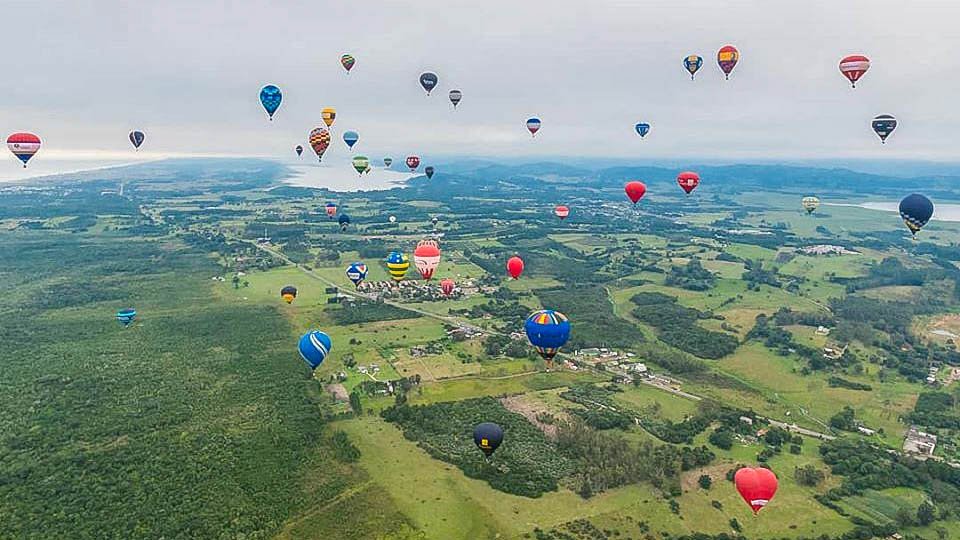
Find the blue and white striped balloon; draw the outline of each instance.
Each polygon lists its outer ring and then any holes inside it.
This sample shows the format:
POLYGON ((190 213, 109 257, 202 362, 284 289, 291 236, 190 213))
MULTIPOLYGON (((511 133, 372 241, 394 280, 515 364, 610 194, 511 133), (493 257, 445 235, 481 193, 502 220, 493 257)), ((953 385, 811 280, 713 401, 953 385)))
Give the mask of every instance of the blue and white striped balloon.
POLYGON ((308 332, 299 339, 298 350, 303 360, 314 370, 322 364, 332 347, 332 342, 329 336, 325 333, 318 330, 308 332))

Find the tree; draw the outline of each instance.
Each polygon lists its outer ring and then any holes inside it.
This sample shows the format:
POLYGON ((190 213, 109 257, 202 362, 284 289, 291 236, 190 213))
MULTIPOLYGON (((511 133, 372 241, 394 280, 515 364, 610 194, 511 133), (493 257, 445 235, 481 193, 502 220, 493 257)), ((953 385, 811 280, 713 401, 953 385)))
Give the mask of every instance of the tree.
POLYGON ((355 390, 349 395, 349 399, 350 405, 355 414, 359 415, 362 414, 362 408, 360 394, 355 390))
POLYGON ((844 408, 832 417, 831 417, 829 422, 831 427, 845 431, 856 431, 857 427, 854 410, 849 406, 845 406, 844 408))
POLYGON ((700 487, 705 490, 709 490, 712 485, 712 478, 708 475, 704 474, 699 477, 698 482, 700 487))
POLYGON ((914 524, 914 517, 912 512, 906 507, 900 507, 896 514, 896 522, 902 527, 906 527, 910 526, 914 524))
POLYGON ((740 531, 741 533, 742 528, 737 519, 736 518, 732 518, 729 522, 730 527, 735 531, 739 533, 740 531))
POLYGON ((802 467, 795 467, 794 474, 797 483, 803 486, 815 486, 825 479, 825 473, 811 464, 809 464, 802 467))
POLYGON ((924 526, 928 525, 936 520, 935 507, 928 501, 924 501, 918 507, 916 515, 916 520, 919 525, 924 526))
POLYGON ((720 428, 711 433, 708 439, 710 443, 719 448, 726 450, 728 450, 732 448, 734 440, 734 434, 729 430, 720 428))

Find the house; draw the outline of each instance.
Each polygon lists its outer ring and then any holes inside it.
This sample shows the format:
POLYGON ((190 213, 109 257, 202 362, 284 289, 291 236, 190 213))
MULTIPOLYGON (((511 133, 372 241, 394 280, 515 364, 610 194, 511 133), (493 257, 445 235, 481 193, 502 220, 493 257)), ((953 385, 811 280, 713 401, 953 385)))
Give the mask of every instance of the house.
POLYGON ((815 332, 816 335, 825 336, 829 335, 830 331, 830 329, 823 326, 818 326, 815 332))
POLYGON ((865 435, 869 436, 873 436, 876 432, 875 430, 868 428, 864 426, 857 426, 857 431, 862 434, 865 435))
POLYGON ((903 446, 905 452, 915 453, 929 456, 933 455, 937 442, 937 436, 919 430, 918 426, 912 425, 907 432, 903 446))
POLYGON ((747 425, 753 425, 753 419, 749 417, 743 416, 739 416, 739 421, 747 425))
POLYGON ((647 373, 648 369, 644 363, 637 363, 633 364, 625 364, 626 370, 633 371, 639 373, 647 373))
POLYGON ((576 351, 575 354, 578 355, 592 356, 596 356, 600 354, 600 349, 596 348, 587 348, 581 349, 576 351))

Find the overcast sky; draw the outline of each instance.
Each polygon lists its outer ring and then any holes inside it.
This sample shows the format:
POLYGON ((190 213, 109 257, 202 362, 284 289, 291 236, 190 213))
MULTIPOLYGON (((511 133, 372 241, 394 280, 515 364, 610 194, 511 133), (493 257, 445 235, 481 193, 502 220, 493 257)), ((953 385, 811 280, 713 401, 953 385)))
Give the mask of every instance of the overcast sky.
POLYGON ((35 160, 90 156, 125 159, 132 153, 126 134, 135 127, 146 132, 145 155, 230 154, 287 157, 313 126, 321 125, 320 109, 332 105, 339 112, 329 153, 334 162, 352 155, 338 137, 349 128, 361 133, 356 151, 377 159, 385 155, 594 156, 657 158, 797 159, 838 157, 958 160, 956 131, 960 113, 955 101, 960 89, 960 2, 953 0, 779 1, 658 0, 588 1, 547 0, 283 1, 41 2, 8 0, 0 4, 0 33, 10 50, 0 57, 5 88, 0 103, 0 132, 36 132, 45 143, 35 160), (840 57, 854 52, 869 56, 873 65, 854 91, 837 70, 840 57), (273 123, 268 122, 257 98, 261 85, 280 85, 285 97, 273 123), (716 50, 727 42, 739 48, 742 59, 727 82, 716 65, 716 50), (873 115, 894 114, 901 124, 883 147, 869 128, 873 115), (440 84, 429 98, 419 86, 418 75, 425 69, 438 73, 440 84), (693 83, 681 66, 687 54, 703 55, 704 65, 693 83), (534 140, 524 127, 527 116, 540 116, 544 127, 534 140), (354 54, 358 62, 349 76, 339 65, 341 53, 354 54), (652 123, 652 132, 641 142, 632 128, 638 120, 652 123), (452 87, 463 90, 463 102, 454 112, 446 97, 452 87))

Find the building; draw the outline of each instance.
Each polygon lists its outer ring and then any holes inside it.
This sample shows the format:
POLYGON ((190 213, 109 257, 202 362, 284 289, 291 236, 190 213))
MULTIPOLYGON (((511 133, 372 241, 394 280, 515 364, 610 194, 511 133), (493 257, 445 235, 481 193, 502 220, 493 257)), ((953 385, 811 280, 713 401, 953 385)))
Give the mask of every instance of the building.
POLYGON ((816 335, 825 336, 829 335, 830 333, 830 329, 823 326, 818 326, 815 332, 816 335))
POLYGON ((864 426, 858 426, 856 430, 863 435, 872 436, 877 432, 875 430, 868 428, 864 426))
POLYGON ((919 430, 916 425, 912 425, 906 435, 903 447, 904 452, 915 453, 929 456, 933 455, 937 442, 937 436, 919 430))
POLYGON ((739 416, 739 421, 747 425, 753 425, 753 419, 749 417, 743 416, 739 416))

